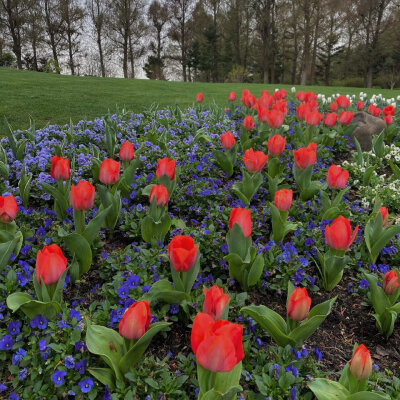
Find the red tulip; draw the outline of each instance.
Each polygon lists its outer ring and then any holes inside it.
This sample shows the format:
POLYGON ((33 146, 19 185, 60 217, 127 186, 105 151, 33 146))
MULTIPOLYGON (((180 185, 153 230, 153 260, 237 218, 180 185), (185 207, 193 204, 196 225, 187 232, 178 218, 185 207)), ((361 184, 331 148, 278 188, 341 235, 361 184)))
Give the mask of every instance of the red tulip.
POLYGON ((236 99, 236 93, 233 91, 231 91, 228 96, 228 101, 235 101, 236 99))
POLYGON ((120 162, 110 159, 106 159, 101 163, 99 173, 99 180, 104 184, 114 184, 118 181, 120 170, 120 162))
POLYGON ((288 113, 287 105, 286 101, 282 99, 283 100, 277 100, 275 104, 272 105, 272 110, 280 111, 281 112, 285 115, 289 114, 288 113))
POLYGON ((200 92, 196 95, 196 102, 200 103, 203 102, 203 94, 204 93, 200 92))
POLYGON ((185 272, 191 269, 194 265, 197 257, 198 251, 198 246, 194 242, 193 238, 189 236, 177 235, 171 241, 168 247, 168 252, 172 266, 178 272, 185 272))
POLYGON ((295 321, 301 322, 307 318, 310 310, 311 303, 311 299, 308 295, 306 288, 297 287, 292 293, 289 298, 287 306, 287 313, 290 318, 295 321))
POLYGON ((305 119, 306 123, 310 126, 315 126, 319 124, 322 118, 323 114, 319 113, 318 110, 314 110, 316 111, 306 111, 305 114, 305 119))
POLYGON ((268 159, 268 155, 267 155, 261 151, 254 151, 253 149, 250 149, 246 150, 243 157, 243 161, 247 170, 252 173, 255 173, 261 171, 261 170, 265 165, 268 159))
POLYGON ((158 159, 158 161, 156 173, 157 178, 160 179, 163 175, 167 175, 170 180, 174 180, 175 178, 175 169, 176 163, 175 159, 171 160, 167 157, 166 157, 162 159, 158 159))
POLYGON ((327 177, 327 182, 329 187, 333 189, 341 189, 345 187, 347 183, 349 177, 349 173, 347 170, 343 170, 340 166, 335 165, 331 165, 328 170, 327 177))
POLYGON ((395 115, 395 107, 391 105, 389 105, 385 107, 384 106, 383 113, 385 116, 390 115, 392 116, 395 115))
POLYGON ((269 95, 268 92, 269 91, 263 91, 263 93, 259 99, 257 100, 256 107, 258 110, 258 107, 262 107, 266 109, 268 109, 273 105, 274 101, 274 97, 269 95))
POLYGON ((348 111, 342 111, 340 115, 339 116, 339 123, 342 125, 349 125, 351 122, 354 116, 354 115, 352 112, 348 111))
POLYGON ((347 250, 351 244, 352 244, 356 237, 359 228, 357 225, 352 234, 352 230, 349 219, 340 216, 334 220, 330 226, 326 226, 325 231, 325 239, 327 244, 332 248, 336 250, 347 250))
POLYGON ((383 223, 386 223, 388 219, 389 212, 387 208, 383 206, 379 208, 378 213, 380 213, 382 217, 383 223))
POLYGON ((228 321, 222 320, 215 322, 210 315, 203 313, 198 313, 193 322, 191 337, 191 343, 193 351, 199 364, 206 369, 213 372, 230 372, 244 357, 242 340, 243 328, 241 325, 232 323, 228 321))
POLYGON ((380 108, 375 106, 374 104, 370 104, 368 110, 369 113, 376 117, 379 117, 381 113, 381 109, 380 108))
POLYGON ((81 180, 76 186, 73 184, 71 185, 70 194, 70 200, 72 207, 76 210, 87 210, 91 208, 94 203, 95 191, 95 187, 87 181, 81 180))
POLYGON ((369 350, 363 345, 359 345, 355 351, 351 360, 349 363, 350 369, 351 374, 358 380, 365 380, 369 378, 372 372, 372 361, 369 350))
POLYGON ((336 112, 338 109, 338 104, 336 102, 332 102, 330 106, 330 111, 336 112))
POLYGON ((254 127, 254 123, 253 118, 251 115, 244 117, 243 123, 244 129, 251 131, 254 127))
POLYGON ((305 113, 309 111, 309 107, 307 103, 301 103, 296 109, 296 113, 299 120, 305 120, 305 113))
POLYGON ((286 99, 285 98, 287 97, 287 93, 285 89, 282 89, 275 91, 273 96, 274 96, 276 100, 286 99))
POLYGON ((133 144, 128 141, 125 141, 122 145, 120 151, 119 156, 121 160, 126 161, 132 161, 134 158, 134 148, 133 144))
POLYGON ((0 221, 4 223, 8 223, 14 220, 15 220, 17 214, 18 208, 18 206, 14 196, 10 195, 8 196, 0 196, 0 221))
POLYGON ((282 125, 284 121, 284 113, 278 110, 267 110, 266 113, 266 121, 271 129, 276 129, 282 126, 282 125))
POLYGON ((168 191, 166 187, 162 185, 153 185, 152 189, 151 190, 149 198, 149 202, 152 203, 153 198, 155 198, 156 204, 158 206, 163 207, 168 203, 169 197, 168 191))
POLYGON ((257 116, 259 121, 262 122, 267 122, 267 114, 269 111, 268 109, 264 107, 259 105, 259 103, 257 103, 255 109, 256 107, 258 115, 257 116))
POLYGON ((151 314, 149 304, 147 301, 136 301, 125 311, 119 324, 119 331, 120 335, 130 340, 139 339, 146 333, 149 327, 151 320, 151 314))
POLYGON ((363 100, 362 102, 361 100, 357 102, 356 107, 358 111, 362 111, 364 109, 364 105, 363 100))
POLYGON ((310 103, 316 102, 317 96, 313 91, 309 91, 311 92, 306 92, 304 96, 304 100, 305 102, 310 103))
POLYGON ((216 321, 220 319, 225 308, 229 301, 229 297, 227 293, 226 295, 221 287, 220 289, 217 285, 213 285, 209 290, 203 288, 203 291, 205 298, 203 305, 203 312, 209 315, 216 321))
POLYGON ((267 145, 269 154, 275 156, 279 155, 284 151, 286 142, 286 138, 284 138, 280 135, 274 135, 268 140, 267 145))
POLYGON ((294 160, 297 167, 302 170, 306 168, 311 165, 315 164, 316 160, 316 150, 317 146, 316 143, 312 142, 306 147, 299 148, 298 150, 293 150, 294 160))
POLYGON ((399 286, 398 277, 398 273, 394 270, 392 270, 387 272, 384 276, 383 283, 383 289, 386 294, 390 296, 394 294, 397 290, 399 286))
POLYGON ((277 208, 281 211, 288 211, 290 208, 292 203, 293 195, 293 191, 289 189, 282 189, 275 192, 274 203, 277 208))
POLYGON ((393 122, 393 116, 391 115, 385 115, 383 118, 384 122, 385 120, 386 125, 390 125, 393 124, 394 120, 393 122))
POLYGON ((235 138, 230 132, 226 132, 222 134, 221 134, 220 138, 221 138, 222 147, 227 150, 231 149, 235 144, 235 138))
POLYGON ((66 269, 67 265, 67 260, 59 246, 54 244, 48 246, 44 246, 43 249, 38 251, 36 261, 35 275, 37 280, 40 285, 42 281, 47 286, 56 283, 59 279, 66 269))
POLYGON ((341 95, 336 98, 336 102, 340 108, 346 109, 347 108, 350 106, 350 99, 343 95, 341 95))
POLYGON ((305 101, 305 97, 306 93, 303 91, 299 91, 298 93, 297 91, 296 97, 299 102, 303 102, 305 101))
POLYGON ((334 113, 327 113, 324 118, 323 123, 325 125, 329 127, 331 127, 335 125, 337 121, 337 114, 333 112, 334 113))
POLYGON ((243 232, 244 237, 246 238, 250 237, 252 232, 252 228, 251 211, 247 209, 239 208, 235 208, 231 210, 229 221, 229 230, 233 230, 232 229, 235 223, 239 225, 243 232))
POLYGON ((62 157, 54 156, 53 155, 51 162, 51 169, 50 174, 53 179, 58 180, 60 179, 64 180, 68 180, 70 177, 70 164, 68 159, 62 157))

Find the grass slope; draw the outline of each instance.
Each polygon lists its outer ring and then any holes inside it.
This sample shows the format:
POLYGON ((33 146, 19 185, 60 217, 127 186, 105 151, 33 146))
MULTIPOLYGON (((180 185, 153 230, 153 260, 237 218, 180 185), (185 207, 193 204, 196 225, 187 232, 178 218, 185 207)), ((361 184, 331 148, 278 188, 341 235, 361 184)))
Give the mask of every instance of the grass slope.
MULTIPOLYGON (((37 129, 49 123, 65 124, 69 122, 70 118, 75 122, 84 118, 91 119, 125 106, 129 110, 139 112, 153 104, 161 107, 177 104, 184 107, 193 104, 197 92, 202 91, 204 95, 204 103, 215 102, 221 105, 226 105, 229 91, 235 90, 239 99, 241 91, 245 88, 249 88, 254 94, 259 95, 262 89, 273 90, 278 87, 290 90, 291 85, 236 84, 190 83, 142 80, 129 80, 114 78, 82 77, 49 74, 0 68, 0 137, 5 131, 4 116, 16 130, 27 128, 29 124, 29 115, 35 120, 37 129)), ((387 97, 393 97, 396 92, 387 90, 314 86, 296 86, 297 90, 310 90, 327 95, 336 93, 353 94, 359 94, 361 90, 368 94, 379 93, 387 97)))

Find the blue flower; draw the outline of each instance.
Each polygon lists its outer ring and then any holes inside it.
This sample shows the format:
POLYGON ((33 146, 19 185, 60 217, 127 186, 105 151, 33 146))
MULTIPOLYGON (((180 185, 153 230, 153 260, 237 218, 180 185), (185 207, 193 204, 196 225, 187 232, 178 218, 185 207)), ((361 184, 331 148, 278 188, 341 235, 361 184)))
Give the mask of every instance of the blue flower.
POLYGON ((123 284, 117 291, 117 295, 118 293, 119 298, 124 299, 126 299, 129 295, 129 291, 130 289, 128 285, 127 284, 123 284))
POLYGON ((173 313, 173 315, 178 313, 179 311, 179 307, 177 303, 175 303, 170 306, 170 310, 169 310, 172 315, 173 313))
POLYGON ((7 390, 7 386, 1 383, 0 384, 0 393, 1 393, 6 390, 7 390))
POLYGON ((9 335, 5 335, 0 341, 0 350, 9 350, 12 348, 13 344, 12 336, 8 334, 9 335))
POLYGON ((71 309, 69 315, 69 316, 72 320, 74 318, 78 321, 82 320, 81 319, 81 315, 80 312, 75 309, 71 309))
POLYGON ((13 356, 12 359, 12 364, 14 365, 18 365, 19 361, 23 360, 27 353, 26 352, 23 348, 19 348, 13 356))
POLYGON ((27 369, 25 368, 24 368, 20 370, 18 376, 19 381, 23 381, 26 377, 27 373, 27 369))
POLYGON ((59 386, 63 384, 65 377, 67 374, 67 372, 62 370, 56 370, 52 375, 52 380, 55 385, 59 386))
POLYGON ((30 322, 31 329, 32 328, 37 328, 43 330, 47 327, 47 319, 40 314, 37 314, 30 322))
POLYGON ((369 282, 365 279, 361 279, 360 282, 359 287, 362 289, 367 289, 369 286, 369 282))
POLYGON ((19 400, 19 396, 14 392, 12 392, 8 398, 8 400, 19 400))
POLYGON ((66 321, 62 320, 61 320, 57 322, 58 327, 62 329, 65 328, 70 328, 70 326, 66 321))
POLYGON ((75 364, 75 361, 72 355, 69 355, 65 357, 65 367, 69 369, 74 368, 75 364))
POLYGON ((82 393, 86 393, 90 392, 90 391, 93 386, 93 381, 90 377, 79 382, 78 384, 80 388, 82 393))
POLYGON ((297 400, 297 386, 295 386, 291 389, 290 394, 291 392, 291 400, 297 400))
POLYGON ((20 322, 18 321, 11 321, 8 326, 8 330, 11 335, 18 335, 20 332, 20 322))
POLYGON ((85 368, 88 360, 86 359, 83 360, 75 363, 74 369, 79 372, 79 374, 83 375, 85 372, 85 368))

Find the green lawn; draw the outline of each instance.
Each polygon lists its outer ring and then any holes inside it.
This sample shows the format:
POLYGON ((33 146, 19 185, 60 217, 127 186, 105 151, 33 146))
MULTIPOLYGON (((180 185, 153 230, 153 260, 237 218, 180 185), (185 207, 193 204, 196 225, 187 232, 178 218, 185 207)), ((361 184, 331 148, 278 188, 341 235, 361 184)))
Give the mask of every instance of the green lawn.
MULTIPOLYGON (((129 110, 139 112, 154 103, 160 107, 177 104, 184 106, 192 105, 197 92, 202 91, 204 95, 204 103, 215 102, 224 106, 227 102, 227 97, 230 90, 236 91, 239 100, 242 89, 249 88, 254 94, 259 95, 262 89, 274 90, 277 86, 289 90, 292 85, 232 84, 193 83, 154 81, 146 80, 127 80, 115 78, 80 77, 40 73, 0 68, 0 137, 5 131, 4 116, 17 129, 25 129, 29 124, 29 115, 35 120, 38 128, 50 123, 68 123, 71 117, 74 122, 84 118, 92 118, 104 115, 108 111, 125 106, 129 110)), ((389 90, 311 86, 305 87, 297 86, 297 90, 311 90, 329 95, 339 92, 345 94, 358 94, 361 90, 368 94, 381 93, 387 97, 394 97, 397 92, 389 90)))

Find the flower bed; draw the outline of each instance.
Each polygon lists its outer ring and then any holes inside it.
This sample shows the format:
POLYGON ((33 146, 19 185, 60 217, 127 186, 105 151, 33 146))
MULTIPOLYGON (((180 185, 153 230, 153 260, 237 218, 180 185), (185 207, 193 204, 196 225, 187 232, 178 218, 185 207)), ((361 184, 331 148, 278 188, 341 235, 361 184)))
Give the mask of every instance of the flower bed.
POLYGON ((191 109, 150 110, 144 114, 121 113, 62 127, 50 126, 41 130, 14 131, 0 141, 0 194, 0 356, 2 361, 0 397, 12 399, 53 399, 71 397, 82 399, 278 399, 393 399, 400 398, 400 359, 398 262, 399 236, 397 183, 400 179, 398 127, 393 100, 338 97, 329 99, 309 93, 288 94, 283 90, 270 94, 264 91, 259 99, 244 90, 241 106, 231 92, 227 109, 203 109, 201 95, 191 109), (384 118, 388 127, 374 139, 371 152, 363 152, 351 139, 353 113, 359 109, 384 118))

